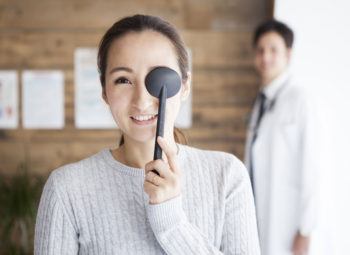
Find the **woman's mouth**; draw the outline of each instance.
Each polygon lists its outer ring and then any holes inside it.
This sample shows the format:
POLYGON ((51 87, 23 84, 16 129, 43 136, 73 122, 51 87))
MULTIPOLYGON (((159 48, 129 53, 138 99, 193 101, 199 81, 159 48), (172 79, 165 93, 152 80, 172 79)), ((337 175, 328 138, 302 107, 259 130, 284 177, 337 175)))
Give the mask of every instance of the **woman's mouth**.
POLYGON ((157 119, 157 114, 149 114, 145 115, 135 115, 130 117, 134 123, 138 124, 139 125, 146 125, 153 124, 157 119))

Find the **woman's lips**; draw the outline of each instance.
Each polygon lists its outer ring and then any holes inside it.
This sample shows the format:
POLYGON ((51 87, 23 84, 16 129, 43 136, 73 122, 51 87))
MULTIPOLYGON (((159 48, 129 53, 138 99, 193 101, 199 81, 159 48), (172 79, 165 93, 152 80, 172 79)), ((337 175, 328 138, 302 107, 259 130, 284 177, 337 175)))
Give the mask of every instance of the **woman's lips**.
POLYGON ((138 115, 132 116, 130 117, 132 121, 138 125, 149 125, 155 123, 157 119, 157 114, 154 115, 150 114, 148 115, 138 115))

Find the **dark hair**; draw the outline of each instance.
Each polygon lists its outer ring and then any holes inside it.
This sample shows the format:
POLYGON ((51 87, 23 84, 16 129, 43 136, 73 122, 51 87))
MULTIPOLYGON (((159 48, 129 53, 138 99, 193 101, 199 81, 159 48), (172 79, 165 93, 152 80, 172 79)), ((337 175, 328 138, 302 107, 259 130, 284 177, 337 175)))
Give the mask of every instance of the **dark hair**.
POLYGON ((121 37, 126 34, 130 32, 140 32, 146 30, 152 30, 158 32, 166 37, 171 41, 175 48, 177 54, 179 67, 180 67, 181 75, 183 80, 187 80, 187 73, 189 70, 188 54, 183 41, 176 29, 176 28, 166 21, 158 17, 146 15, 135 15, 133 16, 127 17, 120 20, 113 24, 107 31, 103 37, 100 43, 98 53, 98 68, 102 87, 106 86, 105 85, 105 74, 107 66, 108 51, 111 45, 114 40, 121 37))
POLYGON ((285 43, 287 48, 292 48, 293 44, 294 36, 292 29, 285 24, 279 21, 272 19, 273 20, 268 20, 262 23, 256 28, 253 39, 253 46, 256 47, 259 39, 265 34, 269 32, 275 32, 279 34, 283 39, 285 43))
MULTIPOLYGON (((168 38, 172 43, 175 49, 178 58, 178 62, 182 78, 182 80, 187 80, 188 76, 189 67, 188 54, 184 42, 174 26, 162 19, 158 17, 146 15, 133 15, 135 16, 126 17, 118 21, 111 26, 103 36, 99 45, 97 64, 102 87, 105 88, 105 76, 109 49, 113 41, 125 35, 130 32, 141 32, 145 30, 152 30, 158 32, 168 38)), ((187 140, 184 134, 178 129, 174 127, 174 137, 176 142, 184 144, 187 144, 187 140)), ((124 144, 124 137, 122 136, 118 145, 124 144)))

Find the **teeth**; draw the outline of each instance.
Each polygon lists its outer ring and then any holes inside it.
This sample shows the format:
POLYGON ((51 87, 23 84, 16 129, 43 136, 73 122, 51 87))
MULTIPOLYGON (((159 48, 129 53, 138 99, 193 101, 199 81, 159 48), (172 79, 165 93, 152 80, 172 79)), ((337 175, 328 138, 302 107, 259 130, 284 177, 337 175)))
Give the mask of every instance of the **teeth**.
POLYGON ((137 116, 133 116, 131 117, 139 121, 144 121, 149 120, 155 117, 157 115, 141 115, 137 116))

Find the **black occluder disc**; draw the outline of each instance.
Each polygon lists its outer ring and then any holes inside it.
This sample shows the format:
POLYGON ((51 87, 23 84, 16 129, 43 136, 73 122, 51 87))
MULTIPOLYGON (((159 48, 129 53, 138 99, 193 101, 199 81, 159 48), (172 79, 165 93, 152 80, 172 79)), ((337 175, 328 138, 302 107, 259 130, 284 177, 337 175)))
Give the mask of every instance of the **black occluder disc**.
POLYGON ((159 98, 160 92, 162 87, 166 85, 167 94, 167 98, 169 98, 175 95, 179 92, 181 85, 181 79, 178 73, 172 69, 171 69, 167 67, 156 67, 148 73, 145 79, 145 81, 146 87, 149 93, 155 97, 159 98))

